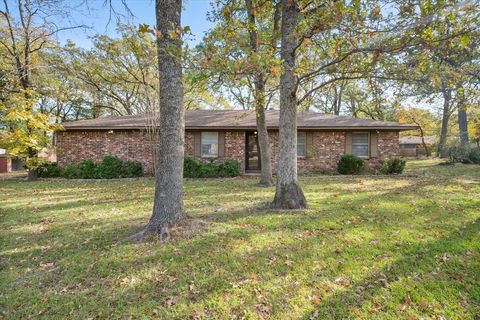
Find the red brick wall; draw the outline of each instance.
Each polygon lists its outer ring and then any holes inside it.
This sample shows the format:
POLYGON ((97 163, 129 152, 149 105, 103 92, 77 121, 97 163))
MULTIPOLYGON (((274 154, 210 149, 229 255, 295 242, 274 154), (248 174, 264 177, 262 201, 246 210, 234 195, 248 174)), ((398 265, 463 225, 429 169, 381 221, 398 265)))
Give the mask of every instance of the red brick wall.
MULTIPOLYGON (((66 131, 57 133, 57 154, 58 164, 62 167, 90 158, 98 162, 108 155, 115 155, 123 159, 140 161, 146 173, 153 173, 153 151, 149 136, 145 131, 136 130, 112 131, 66 131)), ((345 151, 345 131, 314 131, 313 136, 313 147, 308 147, 307 156, 298 158, 299 171, 306 171, 328 169, 335 169, 338 161, 345 151)), ((225 136, 225 155, 217 160, 221 161, 237 159, 241 162, 242 172, 245 167, 245 131, 226 131, 225 136)), ((398 132, 381 131, 378 135, 378 145, 379 157, 369 160, 370 166, 377 167, 379 158, 386 158, 400 155, 398 132)), ((278 154, 278 131, 269 131, 273 166, 276 167, 278 154)), ((185 154, 194 156, 194 136, 192 131, 187 131, 185 135, 185 154)))
MULTIPOLYGON (((334 169, 340 157, 344 154, 345 146, 345 132, 341 131, 316 131, 311 133, 313 134, 312 140, 313 146, 308 146, 307 157, 298 157, 297 159, 298 171, 307 171, 327 169, 334 169)), ((275 168, 277 164, 278 159, 277 159, 279 151, 278 140, 278 131, 270 132, 270 141, 272 148, 272 160, 275 168)))
POLYGON ((144 167, 144 172, 149 173, 153 172, 153 157, 152 144, 146 131, 134 130, 126 130, 122 131, 67 131, 57 132, 56 142, 57 160, 59 166, 64 167, 88 158, 90 158, 99 163, 106 155, 114 155, 126 160, 140 161, 144 167))
MULTIPOLYGON (((245 168, 245 131, 225 131, 225 137, 224 156, 215 159, 219 161, 236 160, 240 161, 242 173, 245 168)), ((194 155, 194 131, 186 131, 185 136, 185 154, 193 157, 198 160, 207 161, 212 158, 202 158, 194 155)))

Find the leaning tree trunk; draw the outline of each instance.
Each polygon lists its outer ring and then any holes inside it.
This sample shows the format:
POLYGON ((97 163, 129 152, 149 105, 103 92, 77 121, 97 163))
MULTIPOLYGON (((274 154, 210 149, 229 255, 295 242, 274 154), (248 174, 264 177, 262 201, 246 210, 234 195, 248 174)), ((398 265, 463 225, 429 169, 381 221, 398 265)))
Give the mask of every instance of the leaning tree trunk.
MULTIPOLYGON (((257 129, 258 137, 258 145, 260 153, 261 173, 260 184, 266 186, 270 186, 273 184, 271 160, 271 154, 269 142, 268 132, 266 124, 266 117, 265 80, 261 70, 257 70, 254 79, 255 93, 254 91, 257 129)), ((255 14, 251 0, 245 0, 249 22, 250 24, 249 28, 250 48, 255 54, 258 50, 258 37, 255 14)))
POLYGON ((422 127, 422 126, 417 123, 418 126, 420 131, 422 144, 423 147, 425 152, 425 156, 428 157, 430 156, 429 150, 427 144, 426 146, 425 137, 424 131, 422 127))
POLYGON ((153 214, 146 228, 136 238, 142 238, 148 235, 157 235, 163 240, 167 240, 169 236, 169 228, 184 216, 183 199, 183 171, 184 149, 184 118, 181 49, 180 35, 178 31, 180 27, 181 5, 181 0, 156 0, 156 9, 157 29, 159 33, 157 37, 158 57, 160 88, 159 144, 158 166, 156 172, 156 181, 153 214))
POLYGON ((446 142, 448 131, 448 125, 451 112, 450 110, 451 98, 451 93, 449 89, 443 89, 443 97, 444 101, 443 104, 442 121, 440 139, 438 147, 439 156, 442 158, 446 158, 446 149, 445 151, 446 142))
POLYGON ((297 4, 295 0, 283 0, 282 12, 281 43, 282 73, 280 81, 280 109, 279 132, 279 144, 280 148, 277 175, 277 180, 275 197, 272 206, 278 209, 295 209, 306 208, 307 205, 306 200, 297 178, 297 126, 296 119, 297 115, 296 78, 294 74, 295 62, 295 50, 298 43, 295 32, 299 11, 297 4))

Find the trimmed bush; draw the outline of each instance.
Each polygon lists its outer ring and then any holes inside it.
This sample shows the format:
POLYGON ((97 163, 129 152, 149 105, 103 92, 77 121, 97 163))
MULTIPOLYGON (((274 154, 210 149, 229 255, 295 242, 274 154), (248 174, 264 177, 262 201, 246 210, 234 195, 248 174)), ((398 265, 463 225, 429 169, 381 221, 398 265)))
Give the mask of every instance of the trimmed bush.
POLYGON ((114 178, 123 177, 123 161, 119 158, 115 156, 106 156, 101 163, 98 164, 96 172, 96 177, 102 179, 110 179, 114 178))
POLYGON ((241 175, 240 169, 240 165, 239 161, 235 160, 231 160, 220 163, 216 163, 213 161, 206 163, 196 160, 190 157, 185 157, 184 162, 184 176, 190 178, 199 178, 222 177, 233 177, 241 175))
POLYGON ((405 169, 406 161, 402 159, 398 158, 389 158, 391 159, 386 159, 381 161, 381 163, 380 172, 384 174, 399 174, 403 173, 404 169, 405 169))
POLYGON ((56 177, 60 177, 62 174, 62 169, 55 163, 45 163, 37 168, 37 172, 39 177, 47 178, 56 177))
POLYGON ((67 167, 63 170, 62 176, 69 179, 87 179, 96 178, 96 166, 95 162, 91 159, 86 159, 74 164, 67 167))
POLYGON ((142 164, 140 162, 136 161, 124 161, 123 166, 123 173, 125 177, 141 177, 143 174, 142 164))
POLYGON ((341 174, 358 174, 362 171, 365 166, 365 164, 364 160, 354 155, 348 154, 342 156, 338 163, 337 167, 337 171, 341 174))
POLYGON ((476 147, 472 147, 467 144, 462 144, 458 141, 450 141, 445 148, 449 163, 469 163, 480 164, 480 148, 476 147))
POLYGON ((102 179, 123 178, 140 177, 143 173, 141 163, 136 161, 125 161, 115 156, 106 156, 101 163, 97 164, 91 159, 86 159, 78 163, 69 166, 62 170, 59 168, 61 171, 61 176, 70 179, 102 179))
POLYGON ((142 176, 142 166, 140 162, 134 161, 126 161, 119 158, 115 156, 106 156, 101 163, 98 164, 96 170, 96 178, 104 179, 121 178, 125 178, 138 177, 142 176))

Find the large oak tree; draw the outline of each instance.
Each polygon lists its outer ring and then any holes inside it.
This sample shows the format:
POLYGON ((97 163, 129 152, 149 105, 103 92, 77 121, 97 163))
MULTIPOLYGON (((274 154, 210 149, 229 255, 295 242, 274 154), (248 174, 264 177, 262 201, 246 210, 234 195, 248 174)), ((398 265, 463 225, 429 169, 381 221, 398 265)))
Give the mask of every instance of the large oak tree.
POLYGON ((183 171, 184 149, 184 116, 182 70, 182 33, 181 20, 182 0, 156 0, 156 6, 158 61, 160 85, 159 134, 159 143, 158 164, 156 175, 155 194, 153 212, 149 222, 143 231, 133 236, 134 240, 140 240, 149 235, 159 236, 163 240, 167 240, 169 236, 169 228, 184 216, 183 197, 183 171))

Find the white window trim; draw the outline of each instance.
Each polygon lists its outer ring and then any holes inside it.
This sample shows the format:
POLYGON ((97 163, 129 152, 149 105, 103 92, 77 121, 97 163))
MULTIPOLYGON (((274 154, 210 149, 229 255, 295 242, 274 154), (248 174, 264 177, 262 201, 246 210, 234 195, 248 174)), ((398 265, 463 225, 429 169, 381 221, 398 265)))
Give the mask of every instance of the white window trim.
POLYGON ((353 139, 353 134, 367 134, 367 156, 356 156, 363 159, 369 159, 370 157, 370 132, 360 131, 355 131, 357 132, 352 132, 352 153, 354 156, 353 151, 353 144, 354 146, 353 139))
POLYGON ((305 158, 307 155, 307 132, 303 131, 299 131, 298 133, 297 131, 297 144, 296 148, 297 152, 297 158, 305 158), (305 137, 304 145, 305 149, 305 154, 303 155, 298 155, 298 135, 299 133, 303 134, 305 137))
POLYGON ((201 139, 200 145, 200 149, 201 157, 204 158, 218 158, 219 156, 219 149, 218 151, 219 145, 219 135, 218 131, 202 131, 200 135, 201 139), (217 143, 216 141, 217 149, 217 153, 216 155, 206 154, 203 153, 203 144, 204 146, 203 139, 203 134, 205 133, 215 133, 217 136, 217 143))

